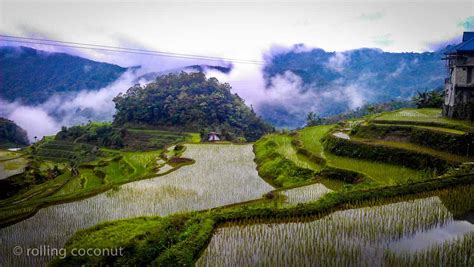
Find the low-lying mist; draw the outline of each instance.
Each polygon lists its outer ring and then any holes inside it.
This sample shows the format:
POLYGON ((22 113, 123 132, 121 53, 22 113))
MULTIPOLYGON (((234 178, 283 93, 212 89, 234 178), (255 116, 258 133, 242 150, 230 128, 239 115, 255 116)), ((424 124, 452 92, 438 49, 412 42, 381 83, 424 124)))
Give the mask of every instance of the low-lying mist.
MULTIPOLYGON (((12 120, 21 127, 27 131, 30 141, 33 141, 35 136, 40 139, 44 136, 53 135, 60 130, 61 126, 69 126, 87 123, 89 120, 94 121, 111 121, 115 111, 113 98, 121 92, 125 91, 133 85, 135 81, 142 73, 135 70, 129 70, 122 75, 119 79, 107 86, 97 91, 83 91, 64 96, 53 96, 43 103, 35 106, 27 106, 17 102, 8 102, 0 99, 0 116, 8 118, 12 120)), ((140 82, 147 82, 143 80, 140 82)))
MULTIPOLYGON (((430 68, 424 68, 427 74, 421 78, 430 84, 435 84, 443 77, 431 71, 439 63, 432 60, 437 55, 410 53, 389 54, 377 49, 364 49, 341 52, 326 52, 320 49, 307 47, 303 45, 297 45, 288 48, 275 46, 267 49, 262 55, 264 65, 222 61, 220 62, 176 59, 174 66, 171 58, 166 58, 163 65, 158 64, 162 58, 157 58, 129 55, 130 59, 122 59, 122 61, 140 65, 140 68, 131 68, 113 83, 99 90, 93 91, 83 91, 63 96, 52 96, 44 103, 34 106, 26 106, 18 102, 7 102, 0 99, 0 116, 11 119, 28 132, 29 139, 55 134, 61 127, 87 123, 89 121, 112 121, 115 110, 112 99, 138 82, 142 84, 152 81, 157 75, 180 71, 204 71, 208 77, 215 77, 220 81, 229 83, 237 94, 262 117, 276 126, 292 128, 303 126, 306 116, 310 111, 323 116, 347 111, 378 100, 382 97, 387 98, 407 97, 414 93, 416 88, 411 85, 412 81, 393 91, 391 86, 396 82, 404 80, 407 74, 417 73, 423 66, 417 59, 421 56, 430 58, 430 68), (377 58, 383 54, 388 55, 391 64, 381 73, 377 72, 378 65, 355 69, 359 62, 370 65, 372 58, 377 58), (294 66, 291 61, 275 62, 276 57, 286 59, 287 55, 299 64, 299 57, 304 58, 309 66, 305 69, 286 69, 287 65, 294 66), (311 63, 311 56, 320 56, 317 63, 311 63), (314 79, 314 75, 320 75, 321 79, 314 79), (305 76, 312 75, 310 81, 305 76), (385 92, 395 92, 392 96, 385 92), (278 68, 272 74, 272 68, 278 68)), ((412 75, 415 82, 419 78, 415 75, 412 75)), ((440 61, 440 72, 442 72, 442 62, 440 61)))

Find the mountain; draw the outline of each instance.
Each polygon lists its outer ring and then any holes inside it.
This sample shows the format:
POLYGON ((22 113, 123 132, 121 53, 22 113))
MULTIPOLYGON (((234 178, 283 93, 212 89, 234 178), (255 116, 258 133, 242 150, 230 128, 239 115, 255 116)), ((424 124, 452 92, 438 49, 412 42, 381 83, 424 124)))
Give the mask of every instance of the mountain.
POLYGON ((173 73, 163 76, 159 76, 155 81, 143 87, 136 85, 132 87, 124 94, 120 94, 114 99, 116 110, 114 117, 114 126, 128 125, 139 126, 152 126, 160 128, 171 128, 186 131, 200 131, 203 135, 213 131, 218 131, 222 137, 228 140, 237 140, 244 138, 248 141, 255 141, 264 134, 273 130, 271 126, 267 124, 256 115, 252 109, 245 105, 244 101, 236 94, 231 93, 231 88, 229 84, 221 83, 215 78, 206 78, 205 74, 201 72, 190 73, 182 72, 178 74, 173 73))
POLYGON ((224 74, 228 74, 232 71, 233 67, 234 66, 230 64, 226 66, 225 66, 201 64, 199 65, 191 65, 179 68, 171 69, 163 71, 157 72, 150 72, 140 76, 134 80, 136 81, 134 82, 139 82, 140 80, 144 80, 149 81, 154 80, 159 76, 165 75, 171 73, 179 73, 183 71, 186 72, 204 72, 206 73, 210 71, 216 71, 224 74))
POLYGON ((85 90, 95 90, 104 87, 115 80, 128 69, 116 65, 98 62, 63 53, 52 53, 25 47, 10 47, 0 47, 0 98, 10 101, 18 100, 25 104, 36 104, 44 102, 51 96, 55 94, 63 94, 85 90))
POLYGON ((13 121, 0 117, 0 147, 10 147, 27 146, 29 143, 26 131, 15 124, 13 121))
POLYGON ((302 125, 308 111, 315 111, 321 116, 329 116, 348 111, 366 103, 373 103, 384 102, 394 99, 407 99, 413 96, 417 90, 435 89, 443 86, 443 80, 446 74, 441 52, 409 53, 391 53, 376 49, 365 48, 343 52, 327 52, 321 49, 314 49, 302 52, 296 49, 271 56, 263 70, 266 85, 268 90, 273 90, 276 82, 285 79, 298 81, 298 90, 291 92, 295 100, 301 100, 297 105, 272 101, 265 102, 258 108, 258 112, 266 119, 278 126, 284 126, 297 127, 302 125))

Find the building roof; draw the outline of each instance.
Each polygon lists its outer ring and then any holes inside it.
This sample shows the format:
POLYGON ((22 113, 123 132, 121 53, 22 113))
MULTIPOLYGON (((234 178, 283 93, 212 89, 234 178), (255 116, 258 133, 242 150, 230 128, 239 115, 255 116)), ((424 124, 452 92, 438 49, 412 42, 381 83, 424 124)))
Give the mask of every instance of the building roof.
POLYGON ((462 41, 464 42, 469 40, 474 39, 474 32, 464 32, 463 35, 462 41))
POLYGON ((464 32, 462 42, 454 46, 447 48, 447 49, 444 54, 450 54, 461 53, 474 52, 474 32, 464 32))

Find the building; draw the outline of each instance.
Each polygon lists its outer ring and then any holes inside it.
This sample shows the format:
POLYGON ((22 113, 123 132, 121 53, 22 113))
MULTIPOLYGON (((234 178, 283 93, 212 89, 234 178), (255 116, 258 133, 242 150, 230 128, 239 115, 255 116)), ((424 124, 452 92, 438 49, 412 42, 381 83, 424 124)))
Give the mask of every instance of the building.
POLYGON ((220 140, 219 135, 215 132, 210 132, 208 135, 208 141, 212 142, 214 141, 218 141, 220 140))
POLYGON ((464 32, 462 40, 460 44, 448 48, 445 53, 445 57, 448 74, 448 78, 445 79, 445 99, 443 107, 443 115, 452 118, 470 120, 474 120, 474 38, 474 32, 464 32))

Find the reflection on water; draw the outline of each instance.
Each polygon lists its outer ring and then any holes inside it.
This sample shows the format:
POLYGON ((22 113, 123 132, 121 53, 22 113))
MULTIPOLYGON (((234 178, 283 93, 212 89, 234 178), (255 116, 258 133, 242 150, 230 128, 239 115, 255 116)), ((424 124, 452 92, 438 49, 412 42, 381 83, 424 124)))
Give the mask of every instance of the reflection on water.
MULTIPOLYGON (((459 237, 465 237, 469 240, 474 232, 473 225, 465 221, 454 221, 453 216, 438 197, 426 198, 374 207, 368 207, 339 211, 317 220, 306 219, 301 222, 277 223, 265 223, 265 221, 252 221, 237 223, 230 223, 217 229, 208 246, 198 261, 196 266, 387 266, 398 266, 399 259, 389 255, 392 248, 410 250, 409 255, 404 254, 402 260, 409 259, 413 248, 428 248, 440 243, 447 244, 443 241, 457 239, 459 244, 459 237)), ((454 248, 441 249, 437 255, 446 255, 446 251, 462 262, 465 250, 454 248)), ((470 246, 467 240, 464 247, 470 246)), ((432 256, 428 252, 427 257, 432 256)))
POLYGON ((463 236, 464 235, 474 231, 474 225, 467 221, 452 221, 444 225, 436 227, 426 231, 419 231, 412 236, 407 236, 397 241, 393 242, 389 245, 389 249, 395 252, 414 252, 426 249, 436 245, 440 245, 448 241, 452 241, 463 236))
POLYGON ((46 246, 57 249, 62 248, 67 240, 77 231, 107 221, 140 216, 159 215, 164 215, 193 210, 203 210, 216 207, 259 198, 266 192, 273 190, 271 186, 264 182, 258 175, 253 157, 252 145, 187 145, 184 156, 196 160, 195 164, 183 167, 169 174, 155 178, 129 183, 122 186, 117 190, 109 191, 90 198, 75 202, 52 206, 42 209, 35 215, 28 219, 0 230, 0 267, 9 266, 44 266, 52 257, 29 257, 25 255, 17 256, 13 255, 14 246, 20 246, 24 249, 46 246))
POLYGON ((474 224, 474 211, 471 211, 464 214, 457 219, 462 220, 470 222, 472 224, 474 224))

